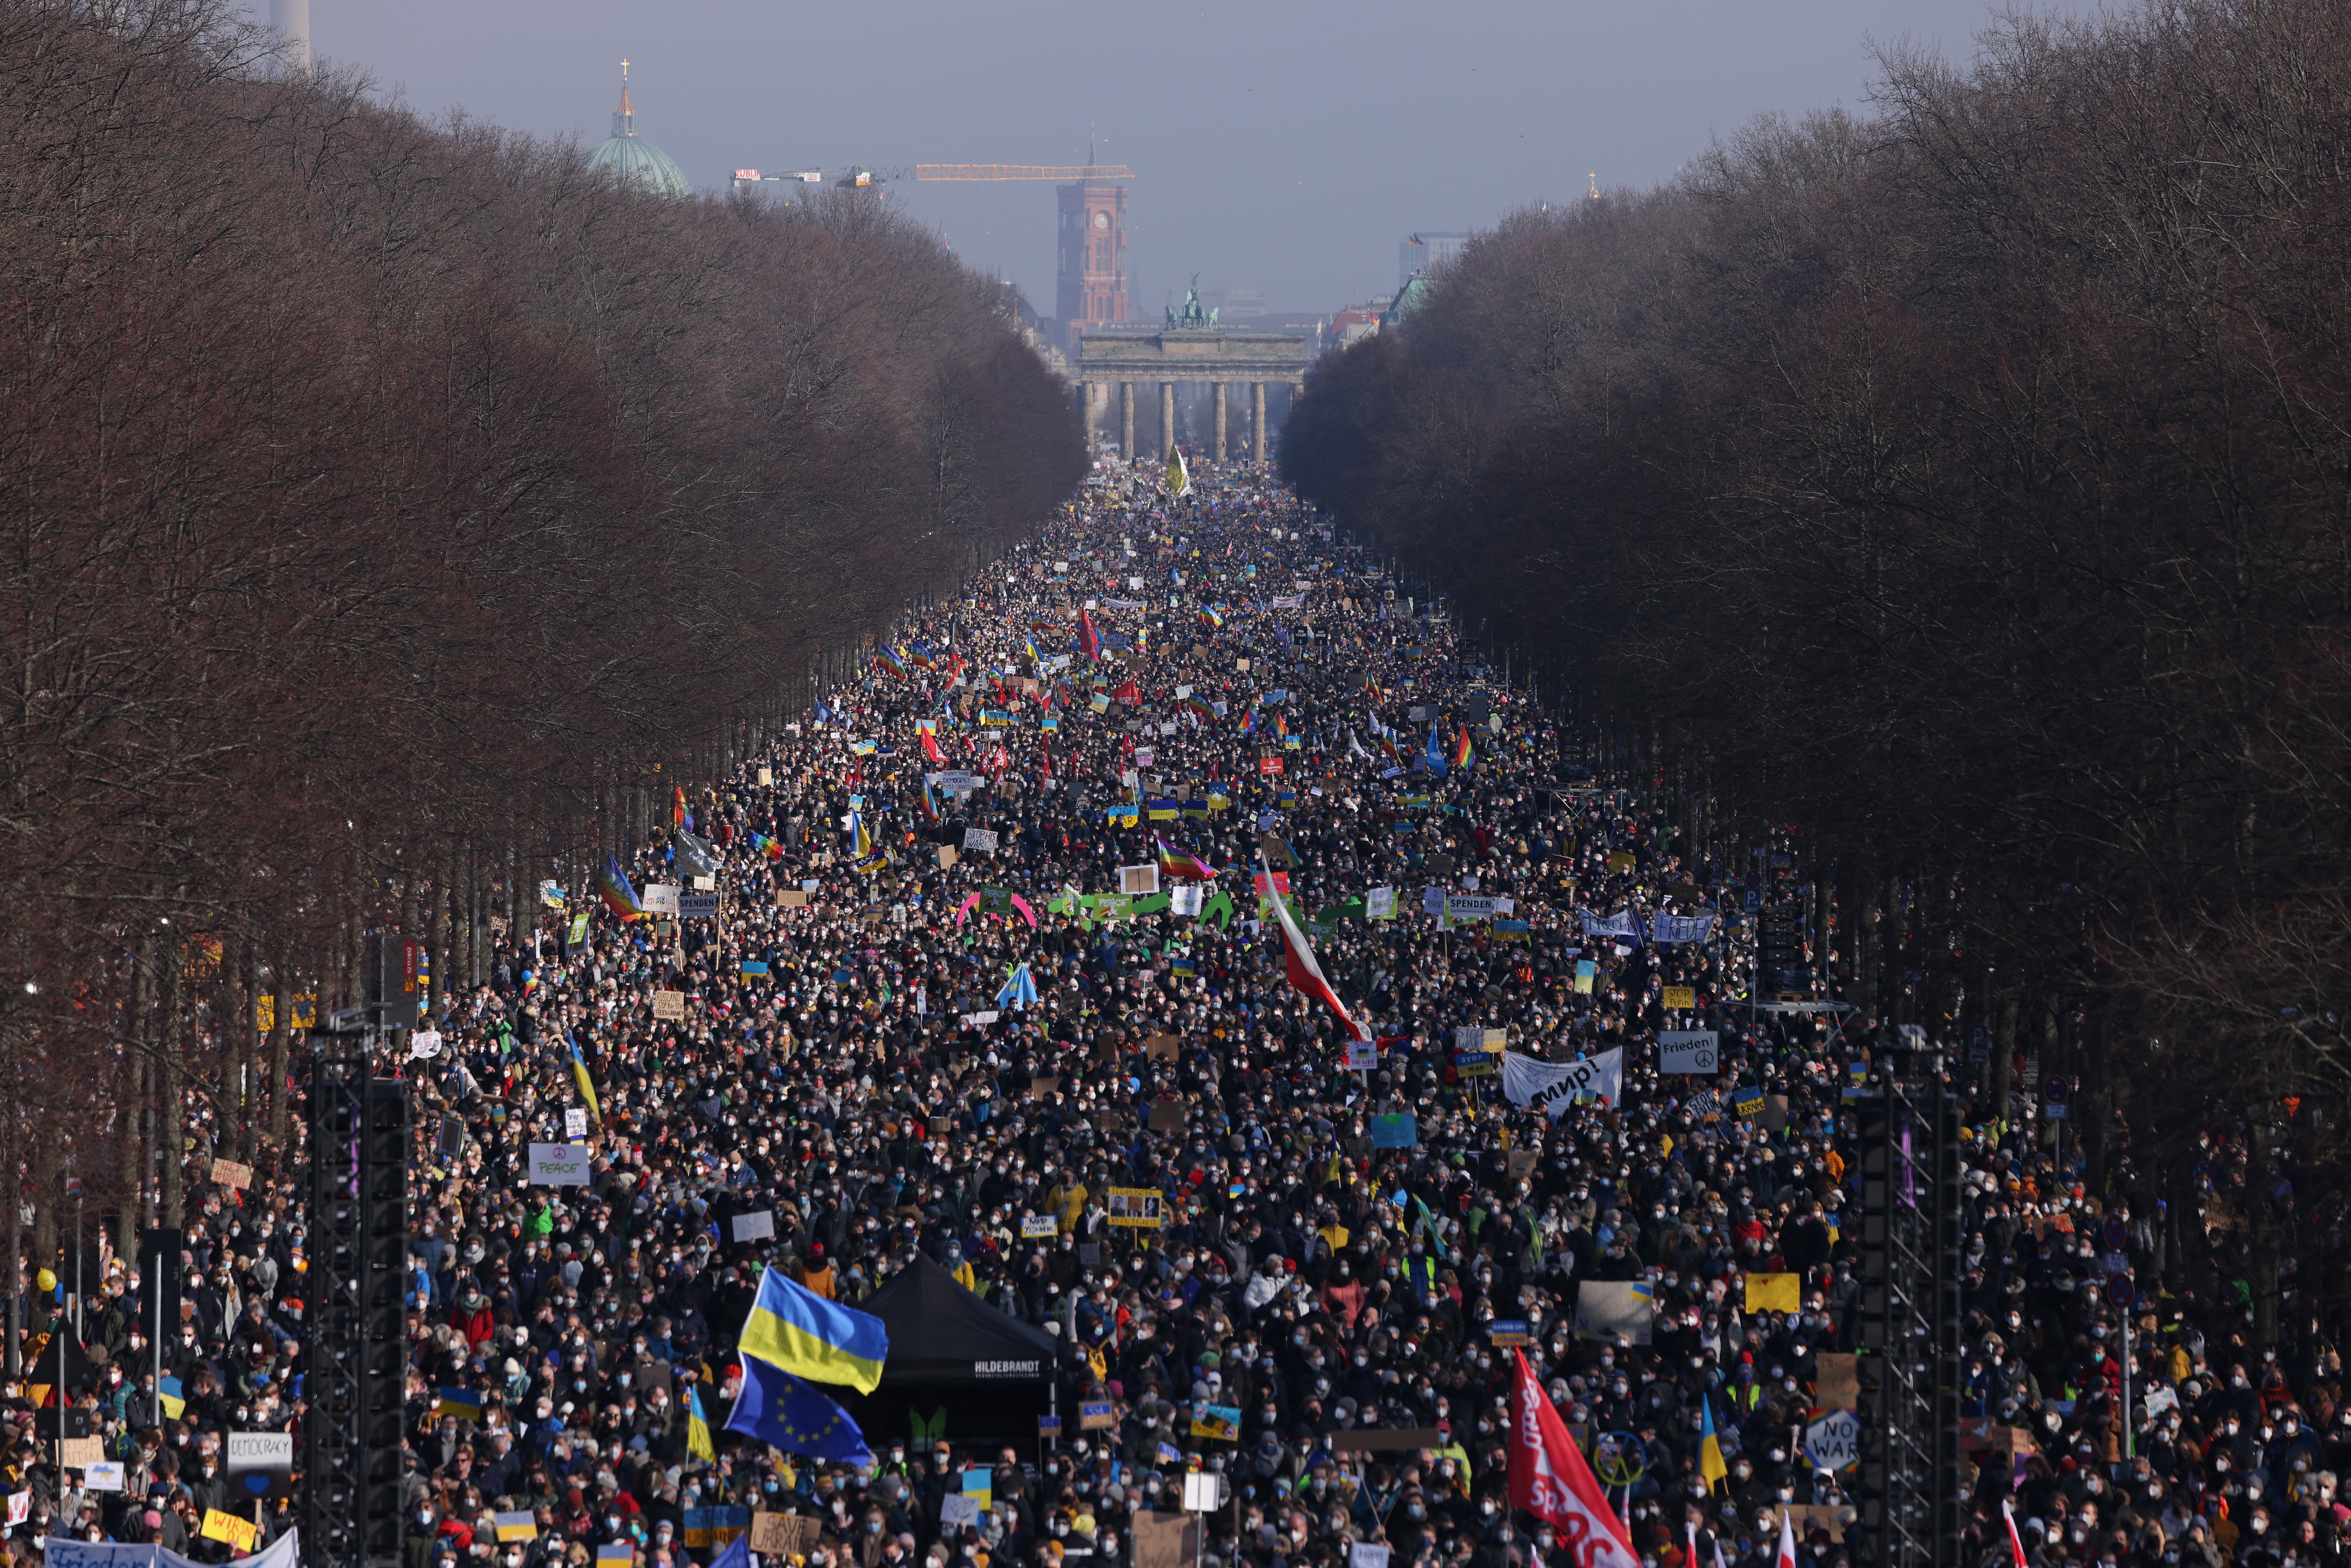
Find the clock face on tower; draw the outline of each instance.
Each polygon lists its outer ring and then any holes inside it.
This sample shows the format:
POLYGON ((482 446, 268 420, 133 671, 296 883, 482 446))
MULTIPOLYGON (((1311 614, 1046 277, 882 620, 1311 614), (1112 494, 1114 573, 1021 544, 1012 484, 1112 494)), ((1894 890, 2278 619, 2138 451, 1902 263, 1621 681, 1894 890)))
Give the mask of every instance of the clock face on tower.
POLYGON ((1106 212, 1097 211, 1092 217, 1092 226, 1097 229, 1107 229, 1110 225, 1110 216, 1106 212))

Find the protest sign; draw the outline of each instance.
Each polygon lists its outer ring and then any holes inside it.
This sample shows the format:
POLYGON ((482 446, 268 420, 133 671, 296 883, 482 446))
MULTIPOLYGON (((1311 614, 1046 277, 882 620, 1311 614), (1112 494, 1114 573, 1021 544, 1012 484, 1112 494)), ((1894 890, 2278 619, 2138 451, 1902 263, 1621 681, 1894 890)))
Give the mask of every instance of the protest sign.
POLYGON ((1657 1036, 1661 1071, 1667 1074, 1712 1074, 1719 1071, 1718 1037, 1713 1030, 1697 1031, 1660 1031, 1657 1036))
POLYGON ((587 1185, 591 1179, 590 1166, 593 1155, 585 1145, 564 1143, 534 1143, 529 1144, 528 1180, 530 1185, 587 1185))

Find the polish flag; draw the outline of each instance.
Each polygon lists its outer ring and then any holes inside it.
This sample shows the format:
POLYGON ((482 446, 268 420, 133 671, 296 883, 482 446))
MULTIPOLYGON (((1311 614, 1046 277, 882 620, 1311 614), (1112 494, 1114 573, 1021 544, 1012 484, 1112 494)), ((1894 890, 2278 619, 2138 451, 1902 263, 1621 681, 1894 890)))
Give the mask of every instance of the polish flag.
POLYGON ((2011 1546, 2014 1568, 2026 1568, 2027 1557, 2015 1520, 2012 1499, 2004 1499, 2002 1504, 2004 1521, 2011 1546))
POLYGON ((1576 1568, 1642 1568, 1625 1529, 1522 1354, 1514 1349, 1515 1371, 1511 1397, 1509 1456, 1509 1492, 1511 1504, 1552 1523, 1576 1568))
POLYGON ((1792 1524, 1792 1511, 1784 1505, 1781 1510, 1782 1529, 1777 1558, 1777 1568, 1797 1568, 1796 1540, 1792 1524))
MULTIPOLYGON (((1366 1041, 1372 1038, 1368 1031, 1350 1015, 1322 970, 1305 935, 1296 925, 1288 909, 1286 897, 1275 896, 1273 902, 1283 936, 1287 978, 1295 991, 1325 1003, 1346 1026, 1351 1039, 1366 1041)), ((1269 879, 1272 876, 1270 864, 1266 865, 1269 879)))

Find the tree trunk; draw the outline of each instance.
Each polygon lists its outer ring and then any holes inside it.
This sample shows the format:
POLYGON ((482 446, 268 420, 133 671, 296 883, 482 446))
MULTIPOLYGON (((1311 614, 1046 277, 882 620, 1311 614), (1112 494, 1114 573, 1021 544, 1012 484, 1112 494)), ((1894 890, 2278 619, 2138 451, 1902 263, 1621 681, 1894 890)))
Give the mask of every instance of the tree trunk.
POLYGON ((1988 1114, 1992 1121, 2006 1121, 2012 1113, 2013 1068, 2018 1013, 2018 994, 2012 987, 2001 990, 1993 1010, 1993 1023, 1990 1050, 1991 1103, 1988 1114))
POLYGON ((2276 1202, 2270 1194, 2270 1170, 2274 1145, 2267 1106, 2257 1107, 2251 1127, 2250 1154, 2242 1196, 2250 1233, 2250 1283, 2253 1320, 2252 1343, 2270 1346, 2277 1343, 2282 1228, 2276 1202))
POLYGON ((141 1223, 152 1223, 152 1187, 154 1172, 152 1132, 155 1113, 153 1079, 155 969, 157 945, 152 930, 142 937, 134 977, 134 1015, 131 1027, 135 1047, 133 1074, 136 1092, 132 1109, 125 1120, 126 1158, 131 1171, 131 1186, 127 1197, 130 1211, 141 1223))
POLYGON ((1861 891, 1854 915, 1854 984, 1848 998, 1863 1010, 1865 1020, 1878 1016, 1883 949, 1879 915, 1879 883, 1875 875, 1865 871, 1855 877, 1861 891))
POLYGON ((282 950, 273 966, 275 1016, 271 1037, 269 1119, 271 1145, 283 1161, 287 1128, 290 1036, 294 993, 290 962, 282 950))
MULTIPOLYGON (((166 1009, 160 1032, 162 1052, 158 1060, 157 1086, 161 1113, 159 1136, 161 1156, 157 1174, 161 1225, 169 1229, 182 1227, 184 1215, 183 1165, 185 1151, 183 1035, 185 985, 185 961, 172 961, 165 980, 166 1009)), ((176 949, 170 958, 180 958, 176 949)))
POLYGON ((2076 1054, 2085 1091, 2077 1096, 2077 1132, 2085 1154, 2086 1191, 2103 1200, 2107 1197, 2108 1143, 2112 1119, 2113 1089, 2105 1047, 2102 1015, 2094 1013, 2086 1022, 2087 1034, 2076 1054))
POLYGON ((21 1109, 12 1095, 4 1103, 6 1120, 5 1161, 0 1161, 0 1169, 5 1167, 8 1243, 8 1314, 5 1337, 5 1365, 8 1377, 13 1380, 22 1376, 26 1282, 23 1254, 20 1152, 21 1146, 21 1109))
POLYGON ((445 1012, 452 968, 451 935, 453 921, 454 869, 456 862, 456 847, 453 841, 444 841, 432 883, 433 894, 424 936, 430 956, 431 983, 428 1006, 436 1019, 445 1012))
POLYGON ((53 1135, 32 1138, 28 1161, 34 1215, 30 1255, 35 1267, 54 1267, 57 1260, 57 1196, 65 1151, 63 1139, 53 1135))

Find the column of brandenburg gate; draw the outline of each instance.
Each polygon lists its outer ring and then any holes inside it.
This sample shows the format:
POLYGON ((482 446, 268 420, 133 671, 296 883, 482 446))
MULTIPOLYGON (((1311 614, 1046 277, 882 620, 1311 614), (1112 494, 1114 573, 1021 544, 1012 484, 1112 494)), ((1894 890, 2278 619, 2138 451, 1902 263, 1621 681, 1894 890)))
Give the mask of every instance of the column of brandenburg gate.
POLYGON ((1214 384, 1213 459, 1227 458, 1229 390, 1237 383, 1248 387, 1250 416, 1247 455, 1261 463, 1269 459, 1265 387, 1276 382, 1291 387, 1293 400, 1305 382, 1306 339, 1276 332, 1244 330, 1217 324, 1215 312, 1202 312, 1196 285, 1182 312, 1169 310, 1165 326, 1156 332, 1140 332, 1131 328, 1082 328, 1074 374, 1083 389, 1117 388, 1122 455, 1131 461, 1135 457, 1137 383, 1158 385, 1158 451, 1163 456, 1175 447, 1176 385, 1183 382, 1207 382, 1214 384))

